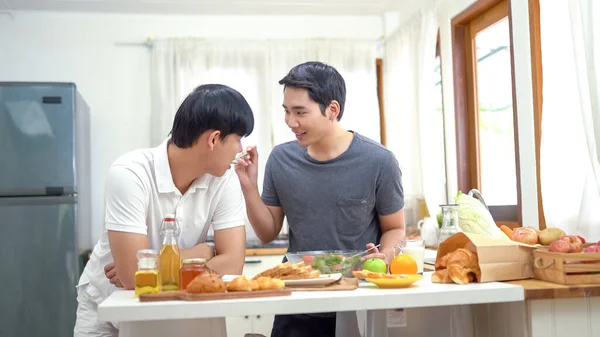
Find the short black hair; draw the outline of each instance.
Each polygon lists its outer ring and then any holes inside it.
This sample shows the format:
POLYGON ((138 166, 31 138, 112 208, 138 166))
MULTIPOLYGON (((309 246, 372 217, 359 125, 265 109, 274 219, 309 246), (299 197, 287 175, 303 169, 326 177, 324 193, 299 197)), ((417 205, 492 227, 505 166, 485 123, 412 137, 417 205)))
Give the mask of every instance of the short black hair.
POLYGON ((234 133, 242 137, 252 134, 254 123, 254 117, 251 108, 243 96, 233 88, 219 84, 208 84, 199 86, 186 97, 176 112, 171 132, 171 140, 178 148, 187 148, 192 146, 205 131, 213 129, 221 132, 220 136, 221 140, 234 133))
POLYGON ((322 62, 310 61, 293 67, 285 77, 278 82, 285 87, 289 87, 304 88, 308 90, 309 96, 313 101, 319 104, 322 113, 325 117, 325 110, 334 99, 340 104, 340 110, 336 120, 341 120, 343 114, 346 96, 346 88, 344 79, 335 68, 322 62))

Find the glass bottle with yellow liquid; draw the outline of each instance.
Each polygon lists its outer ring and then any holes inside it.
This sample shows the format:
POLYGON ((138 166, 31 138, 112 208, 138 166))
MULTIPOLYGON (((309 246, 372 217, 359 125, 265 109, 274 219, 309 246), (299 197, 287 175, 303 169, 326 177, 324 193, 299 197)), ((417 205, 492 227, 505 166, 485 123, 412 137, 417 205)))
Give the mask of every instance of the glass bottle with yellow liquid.
POLYGON ((149 294, 158 293, 160 289, 159 278, 159 272, 157 268, 157 254, 155 250, 148 249, 144 249, 137 252, 138 265, 138 269, 135 274, 135 297, 139 297, 140 294, 149 294))
POLYGON ((177 241, 179 233, 179 226, 175 216, 171 214, 167 214, 162 223, 161 227, 161 231, 163 238, 163 243, 160 252, 159 263, 160 277, 161 291, 178 291, 180 287, 179 273, 181 266, 181 260, 179 247, 177 241))

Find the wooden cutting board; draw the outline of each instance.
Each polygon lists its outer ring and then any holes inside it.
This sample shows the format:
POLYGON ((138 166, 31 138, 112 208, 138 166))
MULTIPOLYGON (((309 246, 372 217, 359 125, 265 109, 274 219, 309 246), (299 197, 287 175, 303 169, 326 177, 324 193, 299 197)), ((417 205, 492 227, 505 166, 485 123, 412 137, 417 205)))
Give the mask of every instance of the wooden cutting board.
POLYGON ((177 300, 190 301, 206 301, 221 300, 238 299, 264 297, 289 296, 292 291, 288 289, 282 289, 280 290, 261 290, 257 291, 235 292, 211 293, 203 293, 199 294, 182 291, 164 292, 156 294, 143 294, 139 296, 140 302, 171 301, 177 300))

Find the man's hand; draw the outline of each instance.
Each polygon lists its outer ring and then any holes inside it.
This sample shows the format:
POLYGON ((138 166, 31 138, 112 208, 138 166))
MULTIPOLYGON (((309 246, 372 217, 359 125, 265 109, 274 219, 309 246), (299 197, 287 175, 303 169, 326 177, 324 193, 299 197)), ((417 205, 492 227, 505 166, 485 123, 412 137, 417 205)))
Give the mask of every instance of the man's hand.
POLYGON ((379 258, 386 262, 385 263, 389 265, 389 263, 388 256, 385 254, 380 252, 378 248, 375 248, 375 244, 373 243, 368 243, 366 246, 367 249, 370 249, 368 254, 366 255, 361 258, 361 262, 363 262, 369 259, 374 258, 379 258))
POLYGON ((105 276, 109 279, 111 284, 112 284, 119 288, 123 288, 123 286, 118 278, 114 263, 110 263, 104 267, 105 276))
POLYGON ((246 148, 247 155, 238 159, 235 168, 236 173, 238 176, 242 189, 246 190, 253 189, 257 189, 258 165, 258 155, 257 151, 256 146, 250 146, 246 148))

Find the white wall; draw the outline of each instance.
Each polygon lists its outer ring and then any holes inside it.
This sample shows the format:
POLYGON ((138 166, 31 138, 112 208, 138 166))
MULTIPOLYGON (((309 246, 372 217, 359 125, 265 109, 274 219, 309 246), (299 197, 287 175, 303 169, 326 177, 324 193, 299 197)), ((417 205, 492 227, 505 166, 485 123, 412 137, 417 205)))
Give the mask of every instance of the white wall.
MULTIPOLYGON (((528 0, 511 0, 511 8, 513 31, 513 45, 515 69, 516 101, 517 111, 520 170, 522 211, 522 226, 539 226, 536 176, 535 141, 533 123, 533 106, 528 7, 528 0)), ((440 27, 440 41, 441 53, 443 97, 446 135, 447 171, 448 197, 453 198, 457 190, 456 136, 455 131, 454 91, 453 84, 451 19, 470 6, 476 0, 440 0, 437 4, 437 16, 440 27)))
POLYGON ((103 210, 103 193, 106 170, 117 157, 131 149, 150 146, 150 115, 149 50, 141 46, 117 46, 118 42, 143 42, 147 37, 158 38, 187 36, 225 39, 336 38, 376 39, 383 34, 383 19, 378 16, 289 16, 162 16, 37 12, 16 12, 14 16, 0 15, 0 81, 67 81, 76 83, 91 109, 91 142, 92 210, 93 224, 91 241, 83 248, 90 248, 97 240, 102 230, 103 210))

